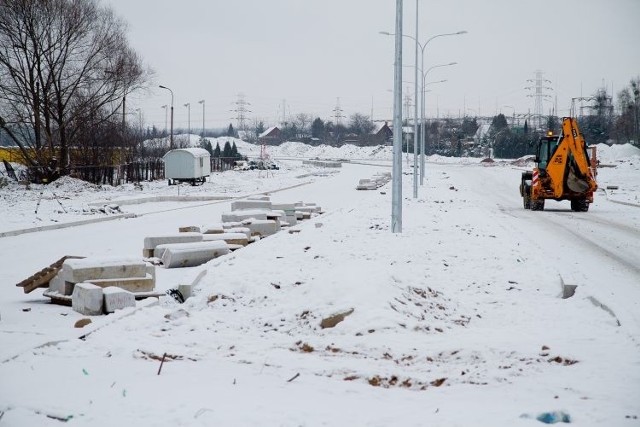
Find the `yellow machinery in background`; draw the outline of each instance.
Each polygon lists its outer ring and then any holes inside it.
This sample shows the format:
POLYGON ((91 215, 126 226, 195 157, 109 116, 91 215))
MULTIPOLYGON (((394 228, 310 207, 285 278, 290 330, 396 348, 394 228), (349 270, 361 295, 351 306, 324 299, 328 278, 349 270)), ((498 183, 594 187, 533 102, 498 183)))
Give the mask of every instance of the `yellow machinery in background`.
POLYGON ((562 122, 562 129, 560 135, 548 135, 543 137, 538 141, 535 161, 536 165, 532 171, 523 172, 520 187, 520 193, 523 199, 524 209, 543 210, 546 198, 559 201, 570 200, 572 210, 586 212, 593 201, 593 195, 598 186, 595 179, 596 171, 595 146, 590 159, 585 141, 579 130, 576 119, 571 117, 563 117, 562 122))

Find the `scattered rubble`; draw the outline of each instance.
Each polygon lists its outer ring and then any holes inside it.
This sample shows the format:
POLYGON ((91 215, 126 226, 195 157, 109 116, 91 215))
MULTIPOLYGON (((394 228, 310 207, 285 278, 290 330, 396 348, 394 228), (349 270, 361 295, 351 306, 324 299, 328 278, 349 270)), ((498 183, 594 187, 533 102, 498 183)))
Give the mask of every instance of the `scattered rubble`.
POLYGON ((335 327, 338 323, 343 322, 346 317, 350 315, 354 312, 354 308, 337 313, 322 319, 320 326, 322 329, 335 327))

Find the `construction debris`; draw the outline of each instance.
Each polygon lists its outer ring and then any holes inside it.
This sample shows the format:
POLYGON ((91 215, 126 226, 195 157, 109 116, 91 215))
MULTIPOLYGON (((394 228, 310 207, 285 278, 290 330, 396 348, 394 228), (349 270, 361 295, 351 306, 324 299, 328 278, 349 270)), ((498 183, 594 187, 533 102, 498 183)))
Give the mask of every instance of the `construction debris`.
POLYGON ((15 285, 23 288, 24 293, 29 293, 38 288, 49 288, 49 282, 57 275, 66 259, 81 259, 85 257, 67 255, 65 256, 26 279, 15 285))

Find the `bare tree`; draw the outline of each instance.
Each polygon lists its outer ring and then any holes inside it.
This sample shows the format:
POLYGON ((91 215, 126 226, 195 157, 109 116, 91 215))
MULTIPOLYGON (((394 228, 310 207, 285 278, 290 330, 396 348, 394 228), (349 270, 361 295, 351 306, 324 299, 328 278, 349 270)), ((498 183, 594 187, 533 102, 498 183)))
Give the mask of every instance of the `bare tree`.
POLYGON ((97 0, 1 0, 0 5, 0 125, 20 149, 29 166, 41 169, 44 175, 52 174, 50 159, 57 154, 63 174, 69 162, 69 148, 87 144, 87 127, 94 128, 108 122, 116 122, 127 94, 142 87, 151 73, 143 69, 142 61, 129 46, 125 34, 126 24, 114 15, 111 9, 99 6, 97 0))
POLYGON ((313 119, 311 115, 305 113, 301 113, 296 115, 294 122, 297 129, 298 134, 296 136, 299 138, 304 138, 310 134, 310 126, 313 119))
POLYGON ((368 116, 363 115, 359 113, 354 113, 350 118, 349 127, 349 131, 354 133, 358 135, 366 135, 372 132, 375 128, 375 126, 368 116))

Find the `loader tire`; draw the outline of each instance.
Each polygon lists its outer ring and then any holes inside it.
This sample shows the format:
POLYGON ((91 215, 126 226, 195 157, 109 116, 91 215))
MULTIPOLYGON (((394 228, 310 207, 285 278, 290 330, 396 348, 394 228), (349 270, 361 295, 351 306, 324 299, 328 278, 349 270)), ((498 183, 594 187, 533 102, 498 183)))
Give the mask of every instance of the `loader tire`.
POLYGON ((573 211, 580 212, 587 212, 589 208, 589 203, 587 199, 574 199, 576 200, 571 200, 571 208, 573 211))
POLYGON ((529 194, 525 193, 523 196, 523 201, 524 209, 531 209, 531 199, 529 194))
POLYGON ((534 211, 540 211, 544 210, 544 199, 539 200, 531 201, 531 210, 534 211))

